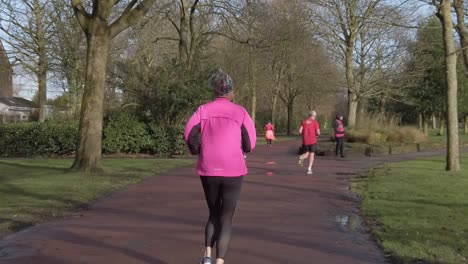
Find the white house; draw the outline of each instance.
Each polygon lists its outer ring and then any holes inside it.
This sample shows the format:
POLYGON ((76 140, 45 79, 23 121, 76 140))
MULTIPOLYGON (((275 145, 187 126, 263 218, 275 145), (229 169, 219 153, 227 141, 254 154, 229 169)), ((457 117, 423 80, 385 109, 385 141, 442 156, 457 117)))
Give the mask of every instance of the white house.
POLYGON ((0 97, 0 124, 12 123, 25 122, 32 121, 38 113, 39 108, 37 104, 33 102, 23 98, 17 97, 0 97))

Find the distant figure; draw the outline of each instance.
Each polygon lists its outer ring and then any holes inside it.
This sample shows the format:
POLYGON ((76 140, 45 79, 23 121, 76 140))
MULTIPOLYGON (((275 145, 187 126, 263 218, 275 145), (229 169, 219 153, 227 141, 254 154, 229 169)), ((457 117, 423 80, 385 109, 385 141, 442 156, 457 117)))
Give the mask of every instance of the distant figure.
POLYGON ((255 126, 247 111, 242 107, 231 102, 233 95, 233 83, 231 77, 219 69, 211 78, 211 87, 217 99, 199 107, 186 124, 184 136, 192 155, 199 155, 197 167, 197 172, 200 177, 209 211, 209 216, 205 230, 205 252, 201 264, 223 264, 230 245, 233 218, 241 191, 243 176, 247 174, 247 167, 243 152, 251 152, 256 144, 256 135, 255 126), (217 251, 216 263, 212 262, 212 249, 216 245, 217 251))
POLYGON ((333 126, 335 134, 336 146, 335 152, 336 156, 341 155, 342 158, 345 158, 343 150, 344 148, 343 141, 345 133, 345 131, 343 121, 343 115, 338 113, 334 122, 334 126, 333 126))
POLYGON ((320 126, 316 119, 316 111, 309 111, 309 118, 303 121, 299 130, 299 132, 302 136, 302 153, 299 157, 298 165, 302 167, 304 159, 309 158, 309 164, 307 174, 313 174, 312 167, 314 162, 314 158, 316 149, 316 145, 317 139, 320 135, 320 126))
POLYGON ((272 141, 276 140, 275 139, 274 132, 274 125, 270 122, 272 121, 268 121, 268 122, 265 126, 264 131, 265 129, 265 138, 267 142, 267 146, 270 147, 272 146, 272 141))

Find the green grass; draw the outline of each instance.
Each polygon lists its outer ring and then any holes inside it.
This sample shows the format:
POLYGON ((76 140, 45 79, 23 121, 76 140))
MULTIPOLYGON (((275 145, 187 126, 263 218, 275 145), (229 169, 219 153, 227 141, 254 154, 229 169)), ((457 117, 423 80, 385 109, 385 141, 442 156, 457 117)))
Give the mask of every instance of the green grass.
POLYGON ((461 156, 460 160, 463 171, 455 173, 445 172, 445 158, 435 158, 388 164, 373 170, 355 183, 356 191, 363 197, 362 208, 362 216, 371 223, 373 233, 386 253, 390 254, 397 263, 437 263, 441 264, 458 263, 468 263, 468 154, 461 156))
POLYGON ((67 169, 71 166, 73 160, 67 159, 9 159, 0 161, 0 235, 4 235, 52 218, 64 216, 68 212, 90 204, 98 198, 109 194, 121 187, 138 182, 143 179, 179 166, 183 166, 192 163, 192 160, 164 159, 104 159, 105 172, 98 174, 67 173, 67 169))
MULTIPOLYGON (((276 139, 276 141, 272 144, 283 142, 290 140, 298 139, 301 137, 298 135, 289 135, 291 136, 285 135, 275 135, 276 139)), ((257 140, 256 144, 259 145, 266 145, 266 141, 264 135, 257 135, 257 140)))
MULTIPOLYGON (((444 144, 447 140, 447 136, 446 132, 447 132, 445 129, 443 135, 438 135, 439 130, 437 129, 429 129, 428 137, 429 141, 434 142, 444 142, 444 144)), ((460 129, 459 138, 460 144, 468 144, 468 134, 464 134, 462 129, 461 131, 460 129)))

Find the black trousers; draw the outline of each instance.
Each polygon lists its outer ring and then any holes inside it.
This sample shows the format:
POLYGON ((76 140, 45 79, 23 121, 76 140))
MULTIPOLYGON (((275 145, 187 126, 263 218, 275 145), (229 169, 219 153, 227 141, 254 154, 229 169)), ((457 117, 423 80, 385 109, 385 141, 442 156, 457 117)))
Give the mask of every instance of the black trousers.
POLYGON ((228 251, 231 239, 231 232, 233 219, 234 215, 240 195, 243 178, 243 176, 237 177, 204 176, 203 176, 200 176, 203 187, 207 204, 209 209, 209 216, 205 230, 205 246, 213 248, 216 244, 217 252, 217 258, 224 259, 228 251))
POLYGON ((343 141, 344 137, 335 137, 336 141, 336 147, 335 152, 338 157, 339 153, 342 155, 344 155, 343 148, 343 141))

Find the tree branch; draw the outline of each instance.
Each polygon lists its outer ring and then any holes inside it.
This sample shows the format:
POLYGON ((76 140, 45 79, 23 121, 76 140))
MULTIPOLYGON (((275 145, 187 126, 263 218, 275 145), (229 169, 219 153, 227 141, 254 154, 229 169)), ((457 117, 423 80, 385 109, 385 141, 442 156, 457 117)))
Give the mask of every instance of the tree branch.
POLYGON ((146 14, 156 1, 157 0, 144 0, 134 8, 133 7, 138 0, 132 0, 127 7, 121 16, 114 22, 110 26, 110 35, 112 39, 127 28, 134 25, 146 15, 146 14))

